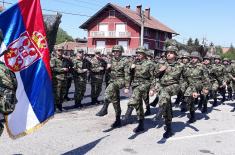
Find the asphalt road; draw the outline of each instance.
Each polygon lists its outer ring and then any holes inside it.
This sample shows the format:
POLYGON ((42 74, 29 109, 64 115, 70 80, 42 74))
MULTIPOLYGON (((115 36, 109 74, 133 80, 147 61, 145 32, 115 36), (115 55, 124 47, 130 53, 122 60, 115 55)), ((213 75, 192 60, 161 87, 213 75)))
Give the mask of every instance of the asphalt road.
MULTIPOLYGON (((202 114, 198 109, 196 112, 197 121, 192 124, 187 124, 187 114, 182 114, 178 107, 174 107, 174 116, 172 126, 175 135, 167 140, 161 138, 164 131, 163 120, 155 122, 151 119, 153 115, 147 117, 145 121, 145 131, 139 134, 135 134, 133 130, 137 125, 135 112, 133 112, 133 121, 129 124, 113 130, 109 129, 114 119, 114 111, 112 106, 109 106, 109 114, 104 117, 96 117, 95 114, 101 107, 101 105, 91 106, 89 105, 90 99, 88 95, 83 102, 86 106, 82 109, 78 110, 73 108, 74 101, 65 102, 64 106, 68 111, 54 115, 54 118, 37 131, 34 133, 15 140, 9 138, 5 130, 0 140, 0 155, 11 154, 47 154, 51 155, 56 154, 64 154, 68 155, 72 154, 100 154, 104 155, 117 154, 136 154, 179 155, 235 155, 235 112, 230 112, 235 104, 235 102, 229 101, 224 105, 220 104, 217 108, 212 108, 210 103, 208 114, 202 114)), ((122 110, 122 114, 124 114, 127 107, 128 98, 123 97, 121 102, 122 110)), ((152 113, 156 112, 156 108, 151 108, 152 113)), ((69 91, 73 92, 73 86, 69 91)), ((70 97, 74 96, 70 93, 70 97)))

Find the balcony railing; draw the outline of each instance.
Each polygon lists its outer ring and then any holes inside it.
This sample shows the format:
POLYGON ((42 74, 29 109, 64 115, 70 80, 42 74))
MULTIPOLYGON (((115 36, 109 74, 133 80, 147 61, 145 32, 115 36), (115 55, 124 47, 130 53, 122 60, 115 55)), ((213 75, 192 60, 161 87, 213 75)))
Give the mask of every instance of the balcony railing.
POLYGON ((129 38, 131 37, 131 33, 129 32, 125 32, 109 31, 91 31, 90 34, 91 37, 96 38, 129 38))

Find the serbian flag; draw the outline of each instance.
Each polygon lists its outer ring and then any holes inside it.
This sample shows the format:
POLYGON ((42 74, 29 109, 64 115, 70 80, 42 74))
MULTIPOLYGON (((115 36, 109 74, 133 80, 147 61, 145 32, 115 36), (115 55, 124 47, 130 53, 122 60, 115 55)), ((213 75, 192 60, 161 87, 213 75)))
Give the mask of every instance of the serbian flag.
POLYGON ((4 38, 0 51, 1 53, 6 49, 11 50, 0 59, 4 61, 6 66, 15 73, 17 80, 17 87, 16 96, 17 100, 15 111, 6 117, 6 124, 9 135, 14 139, 32 132, 41 126, 50 118, 54 115, 54 101, 52 87, 52 79, 49 58, 49 51, 47 43, 43 20, 42 12, 40 4, 40 0, 19 0, 17 4, 14 5, 0 14, 0 28, 2 29, 4 38))

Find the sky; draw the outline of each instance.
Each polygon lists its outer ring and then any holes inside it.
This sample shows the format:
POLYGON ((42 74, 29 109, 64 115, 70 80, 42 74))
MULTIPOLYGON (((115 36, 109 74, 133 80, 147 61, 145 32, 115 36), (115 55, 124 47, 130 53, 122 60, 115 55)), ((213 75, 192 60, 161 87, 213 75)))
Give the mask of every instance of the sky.
MULTIPOLYGON (((93 15, 100 9, 108 3, 112 3, 117 4, 124 7, 129 4, 130 4, 132 10, 135 10, 137 5, 141 4, 143 9, 150 7, 150 14, 157 19, 180 34, 180 35, 174 38, 185 44, 190 37, 193 39, 198 38, 201 43, 203 38, 206 38, 207 45, 212 42, 216 45, 220 45, 224 47, 230 47, 232 43, 235 47, 235 0, 166 0, 100 0, 41 0, 41 4, 43 9, 66 12, 78 15, 74 15, 62 14, 62 21, 60 27, 66 31, 70 35, 74 38, 79 38, 87 37, 87 32, 78 27, 90 18, 88 17, 93 15)), ((5 0, 5 2, 16 3, 18 0, 5 0)), ((43 11, 44 14, 56 14, 53 12, 43 11)), ((5 4, 6 8, 10 7, 10 4, 5 4)), ((0 0, 0 4, 3 2, 0 0)))

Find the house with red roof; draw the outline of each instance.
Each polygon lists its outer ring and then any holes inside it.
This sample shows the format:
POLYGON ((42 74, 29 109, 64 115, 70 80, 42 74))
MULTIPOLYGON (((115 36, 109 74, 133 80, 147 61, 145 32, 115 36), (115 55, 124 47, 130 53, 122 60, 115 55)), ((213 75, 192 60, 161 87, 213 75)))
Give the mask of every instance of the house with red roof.
POLYGON ((108 3, 85 22, 79 27, 88 31, 88 40, 87 44, 88 48, 88 54, 93 54, 95 49, 100 49, 105 54, 110 51, 113 46, 118 44, 123 46, 125 50, 124 55, 130 55, 135 54, 135 50, 141 43, 140 39, 141 37, 141 27, 142 21, 144 21, 144 38, 143 42, 144 46, 150 50, 154 51, 155 55, 157 55, 164 51, 164 42, 167 38, 171 39, 175 35, 179 34, 153 17, 150 12, 150 7, 142 11, 142 5, 136 6, 136 11, 131 10, 130 6, 122 7, 112 3, 108 3), (144 13, 144 20, 142 20, 141 13, 144 13))

